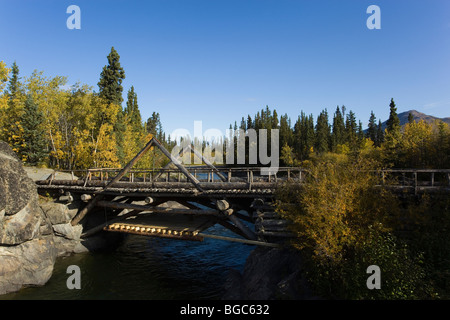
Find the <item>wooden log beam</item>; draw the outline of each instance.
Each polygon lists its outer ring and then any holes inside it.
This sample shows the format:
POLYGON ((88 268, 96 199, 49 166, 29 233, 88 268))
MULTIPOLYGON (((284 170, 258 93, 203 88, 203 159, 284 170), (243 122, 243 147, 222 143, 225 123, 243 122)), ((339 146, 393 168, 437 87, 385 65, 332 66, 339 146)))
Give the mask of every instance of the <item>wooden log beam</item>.
POLYGON ((154 202, 154 199, 151 197, 146 197, 144 201, 146 204, 150 204, 154 202))
POLYGON ((252 231, 238 219, 235 215, 232 214, 228 216, 228 219, 238 228, 242 231, 246 238, 251 240, 255 240, 257 239, 257 235, 252 231))
POLYGON ((238 228, 234 225, 226 221, 221 219, 217 219, 217 223, 221 225, 227 229, 240 236, 244 238, 247 238, 247 236, 238 228))
POLYGON ((103 228, 111 224, 121 221, 126 218, 129 217, 137 215, 141 212, 140 211, 134 210, 127 213, 110 220, 97 226, 92 228, 80 235, 81 238, 86 238, 91 236, 103 230, 103 228))
MULTIPOLYGON (((102 191, 106 190, 115 183, 119 181, 132 167, 151 147, 156 140, 153 137, 142 150, 123 168, 113 180, 106 185, 102 191)), ((101 192, 96 194, 94 198, 88 203, 84 209, 83 209, 72 219, 71 224, 73 226, 77 225, 86 215, 90 210, 95 207, 97 202, 101 200, 102 198, 101 192)))
MULTIPOLYGON (((189 182, 156 182, 152 183, 144 182, 129 182, 121 181, 107 186, 110 188, 112 187, 117 188, 147 188, 151 187, 156 188, 183 188, 187 189, 193 187, 193 184, 189 182)), ((203 190, 225 190, 230 189, 249 190, 249 185, 245 182, 198 182, 197 186, 203 190)), ((73 186, 96 187, 106 188, 106 181, 94 180, 88 181, 85 185, 83 181, 55 180, 53 183, 54 186, 73 186)), ((274 182, 272 183, 264 182, 256 182, 252 184, 252 189, 274 189, 278 185, 274 182)), ((49 185, 41 181, 37 181, 36 185, 49 185)), ((96 192, 101 194, 101 191, 96 192)))
POLYGON ((221 199, 216 201, 216 206, 218 210, 223 211, 224 211, 230 208, 230 204, 227 200, 223 199, 221 199))
POLYGON ((162 153, 168 157, 173 163, 194 185, 198 190, 202 192, 203 190, 200 186, 198 180, 188 172, 186 168, 180 163, 176 157, 172 156, 172 154, 167 151, 155 138, 152 139, 157 147, 160 149, 162 153))
POLYGON ((139 211, 147 211, 155 213, 191 214, 196 215, 209 215, 220 216, 220 214, 217 210, 185 209, 178 209, 162 208, 158 207, 141 205, 124 203, 119 203, 107 201, 98 201, 96 206, 117 209, 127 209, 139 211))
POLYGON ((229 241, 242 243, 252 245, 264 246, 277 248, 281 246, 280 245, 275 243, 271 243, 260 241, 255 240, 243 239, 229 237, 216 235, 203 233, 199 233, 198 235, 203 237, 208 238, 223 240, 229 241))
POLYGON ((59 201, 64 202, 70 203, 74 201, 72 200, 74 200, 72 195, 68 194, 70 195, 64 195, 59 197, 59 201))
POLYGON ((83 202, 87 202, 92 199, 92 195, 90 194, 83 194, 81 195, 81 199, 83 202))
POLYGON ((259 235, 263 237, 268 236, 266 237, 271 237, 288 238, 295 238, 296 236, 294 233, 286 231, 284 232, 266 231, 259 231, 258 234, 259 235))
MULTIPOLYGON (((170 168, 170 167, 173 163, 172 160, 167 164, 154 176, 153 181, 155 182, 166 170, 170 168)), ((186 152, 189 147, 190 146, 185 146, 178 154, 178 156, 181 156, 182 153, 186 152)))
POLYGON ((217 168, 206 158, 201 154, 194 148, 193 149, 191 145, 190 148, 194 153, 194 154, 205 162, 205 164, 215 172, 223 182, 227 182, 227 178, 221 174, 217 168))

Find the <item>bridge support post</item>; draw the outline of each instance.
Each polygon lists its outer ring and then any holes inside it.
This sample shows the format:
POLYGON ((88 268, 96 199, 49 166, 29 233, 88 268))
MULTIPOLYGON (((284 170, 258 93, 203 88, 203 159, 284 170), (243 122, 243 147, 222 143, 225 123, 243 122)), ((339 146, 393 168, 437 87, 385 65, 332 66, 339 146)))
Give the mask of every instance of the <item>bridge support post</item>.
POLYGON ((256 240, 257 238, 256 234, 253 232, 246 226, 241 222, 239 218, 238 218, 232 213, 228 215, 228 219, 238 228, 245 234, 248 239, 252 240, 256 240))
POLYGON ((252 240, 256 240, 257 238, 256 234, 253 232, 246 226, 242 223, 238 217, 234 215, 234 211, 231 207, 230 203, 226 200, 221 199, 223 200, 218 200, 216 201, 216 205, 217 209, 229 219, 243 234, 248 239, 252 240))

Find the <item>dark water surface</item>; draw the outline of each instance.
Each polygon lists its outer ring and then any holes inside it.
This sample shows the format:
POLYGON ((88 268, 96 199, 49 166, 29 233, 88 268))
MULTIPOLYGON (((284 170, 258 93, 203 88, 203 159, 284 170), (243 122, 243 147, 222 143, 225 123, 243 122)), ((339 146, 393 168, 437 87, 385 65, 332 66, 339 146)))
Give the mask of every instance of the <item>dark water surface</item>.
MULTIPOLYGON (((135 235, 128 235, 120 246, 113 251, 104 253, 89 253, 77 254, 57 259, 52 277, 43 287, 25 288, 18 292, 1 296, 0 299, 61 299, 65 300, 74 299, 129 299, 138 300, 148 299, 169 300, 192 299, 219 299, 223 293, 223 286, 230 267, 242 271, 246 259, 255 246, 207 238, 202 242, 196 242, 168 239, 147 237, 135 235), (66 273, 69 265, 76 265, 80 267, 81 273, 81 289, 68 289, 66 283, 67 279, 71 274, 66 273)), ((207 233, 230 236, 229 232, 219 225, 207 229, 207 233)))

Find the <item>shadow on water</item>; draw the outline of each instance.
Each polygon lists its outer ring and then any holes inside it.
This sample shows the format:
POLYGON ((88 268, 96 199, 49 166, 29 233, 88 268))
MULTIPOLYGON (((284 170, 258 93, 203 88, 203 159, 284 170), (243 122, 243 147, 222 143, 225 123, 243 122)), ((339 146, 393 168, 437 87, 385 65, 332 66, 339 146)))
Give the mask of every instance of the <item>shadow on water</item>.
MULTIPOLYGON (((115 251, 102 253, 89 253, 77 254, 57 259, 52 277, 43 287, 24 288, 18 292, 0 296, 0 299, 60 299, 64 300, 75 299, 124 299, 143 300, 220 299, 225 281, 230 268, 242 271, 246 259, 255 246, 206 238, 203 242, 196 242, 128 235, 123 242, 115 251), (66 283, 70 274, 66 273, 69 265, 76 265, 80 267, 81 273, 81 289, 68 289, 66 283)), ((229 232, 219 225, 207 229, 208 233, 230 236, 229 232)))

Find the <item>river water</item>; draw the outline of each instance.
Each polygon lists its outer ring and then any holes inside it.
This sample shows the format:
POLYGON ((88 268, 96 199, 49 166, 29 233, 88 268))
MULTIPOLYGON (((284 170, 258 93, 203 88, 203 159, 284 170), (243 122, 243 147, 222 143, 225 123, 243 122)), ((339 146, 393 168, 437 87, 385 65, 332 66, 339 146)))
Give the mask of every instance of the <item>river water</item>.
MULTIPOLYGON (((52 277, 44 286, 23 289, 15 293, 0 296, 0 299, 56 299, 65 300, 78 299, 82 300, 87 299, 91 300, 98 299, 168 300, 193 299, 197 300, 210 299, 220 299, 223 292, 223 286, 230 268, 242 271, 246 259, 255 246, 228 241, 205 238, 203 242, 186 241, 133 235, 128 235, 118 248, 110 252, 77 254, 57 259, 52 277), (66 269, 71 265, 76 265, 80 267, 81 273, 81 289, 68 289, 66 283, 69 276, 66 269)), ((213 234, 231 236, 230 232, 217 224, 204 232, 213 234)))

